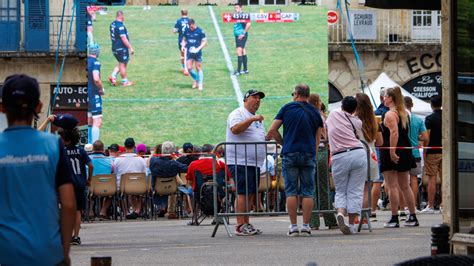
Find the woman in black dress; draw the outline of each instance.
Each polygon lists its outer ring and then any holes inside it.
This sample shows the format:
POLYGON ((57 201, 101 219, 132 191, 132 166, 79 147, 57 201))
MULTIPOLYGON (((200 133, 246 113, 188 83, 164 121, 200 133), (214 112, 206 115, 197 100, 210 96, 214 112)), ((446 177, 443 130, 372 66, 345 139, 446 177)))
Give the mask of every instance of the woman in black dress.
POLYGON ((384 103, 390 110, 383 115, 382 132, 384 141, 383 147, 402 147, 402 149, 397 148, 381 149, 381 171, 383 174, 388 191, 391 204, 392 217, 389 222, 385 223, 384 226, 390 228, 399 227, 398 211, 399 205, 399 192, 403 193, 405 199, 409 209, 410 215, 406 221, 404 226, 418 226, 419 224, 416 217, 416 213, 414 197, 409 185, 409 169, 416 167, 411 149, 403 149, 403 147, 412 147, 408 136, 409 128, 409 118, 405 109, 403 96, 399 87, 388 88, 384 99, 384 103))

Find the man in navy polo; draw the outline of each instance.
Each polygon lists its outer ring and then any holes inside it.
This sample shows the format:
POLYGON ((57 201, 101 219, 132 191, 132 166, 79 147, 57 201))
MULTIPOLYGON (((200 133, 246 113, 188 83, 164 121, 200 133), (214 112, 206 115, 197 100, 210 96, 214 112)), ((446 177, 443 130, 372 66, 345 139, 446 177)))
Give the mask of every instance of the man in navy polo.
POLYGON ((57 136, 36 130, 31 127, 33 118, 41 111, 40 92, 37 80, 25 75, 13 75, 6 78, 1 94, 0 112, 5 113, 8 121, 8 128, 0 136, 0 202, 0 265, 55 265, 61 263, 69 264, 69 245, 74 224, 76 208, 69 161, 63 143, 57 136), (57 207, 61 203, 61 210, 57 207))
POLYGON ((309 224, 313 206, 313 196, 315 184, 314 178, 316 169, 316 147, 318 147, 323 127, 323 122, 318 110, 306 102, 310 94, 310 89, 308 85, 304 84, 297 85, 292 93, 293 101, 283 106, 276 116, 267 134, 267 139, 275 139, 278 143, 283 145, 282 153, 283 157, 282 164, 282 171, 285 182, 285 191, 287 198, 287 206, 291 224, 287 236, 311 236, 311 231, 309 224), (298 198, 302 198, 303 223, 300 229, 298 228, 297 221, 297 212, 298 198), (284 131, 282 137, 278 130, 283 125, 284 131))

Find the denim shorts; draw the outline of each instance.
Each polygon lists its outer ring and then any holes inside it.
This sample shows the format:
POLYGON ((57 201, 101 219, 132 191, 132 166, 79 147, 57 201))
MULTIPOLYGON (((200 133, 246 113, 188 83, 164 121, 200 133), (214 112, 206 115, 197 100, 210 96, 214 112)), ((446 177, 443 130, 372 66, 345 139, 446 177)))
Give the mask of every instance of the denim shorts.
POLYGON ((232 165, 227 165, 234 179, 234 181, 237 185, 237 193, 240 195, 255 194, 258 189, 260 180, 260 168, 254 166, 232 165))
POLYGON ((296 152, 292 153, 287 153, 283 155, 282 166, 282 171, 285 182, 285 192, 287 197, 291 196, 312 197, 314 196, 315 186, 315 182, 314 178, 316 170, 316 155, 314 154, 302 152, 296 152))

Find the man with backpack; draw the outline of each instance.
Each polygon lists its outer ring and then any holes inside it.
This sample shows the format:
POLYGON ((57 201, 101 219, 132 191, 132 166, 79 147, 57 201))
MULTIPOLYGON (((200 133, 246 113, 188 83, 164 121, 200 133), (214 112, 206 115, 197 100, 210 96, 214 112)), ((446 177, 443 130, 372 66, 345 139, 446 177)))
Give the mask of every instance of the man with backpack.
MULTIPOLYGON (((194 161, 189 165, 188 170, 186 176, 187 181, 192 187, 195 197, 195 201, 198 201, 201 207, 201 211, 205 212, 206 215, 213 215, 213 201, 208 201, 213 198, 213 193, 214 192, 210 191, 212 197, 207 197, 210 195, 203 195, 202 193, 205 183, 201 184, 201 187, 196 187, 198 177, 195 173, 200 173, 201 177, 209 177, 202 181, 206 182, 208 181, 212 181, 213 171, 213 158, 209 156, 203 155, 199 159, 194 161)), ((225 177, 231 177, 231 173, 225 163, 219 160, 216 160, 216 174, 222 174, 222 171, 225 171, 225 177)), ((211 153, 214 147, 210 144, 204 144, 202 148, 202 153, 211 153)), ((206 192, 204 193, 210 194, 206 192)))

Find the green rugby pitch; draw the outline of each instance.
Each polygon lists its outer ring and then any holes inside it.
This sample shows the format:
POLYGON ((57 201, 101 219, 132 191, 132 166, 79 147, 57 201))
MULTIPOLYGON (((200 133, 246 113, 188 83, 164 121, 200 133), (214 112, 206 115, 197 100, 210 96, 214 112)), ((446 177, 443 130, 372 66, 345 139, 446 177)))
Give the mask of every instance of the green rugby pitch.
MULTIPOLYGON (((151 10, 144 11, 142 7, 134 6, 126 7, 109 7, 107 14, 101 15, 97 13, 97 19, 94 23, 94 41, 101 45, 101 54, 98 60, 102 62, 101 74, 105 87, 106 94, 103 99, 103 125, 101 131, 101 139, 108 145, 115 143, 122 144, 125 138, 133 136, 138 144, 142 142, 152 146, 170 139, 179 146, 188 141, 201 145, 205 143, 215 144, 225 140, 226 119, 229 113, 238 106, 237 99, 226 63, 208 7, 187 6, 189 17, 195 19, 197 25, 206 33, 208 44, 203 50, 204 88, 202 92, 191 88, 192 79, 183 75, 180 71, 179 52, 177 46, 177 35, 171 31, 179 16, 181 7, 153 6, 151 10), (115 19, 116 10, 123 10, 125 15, 125 25, 129 32, 130 40, 135 50, 128 67, 128 78, 136 84, 131 87, 111 86, 107 80, 116 62, 111 52, 111 44, 109 34, 109 25, 115 19)), ((284 7, 246 7, 244 12, 272 12, 279 8, 284 12, 296 12, 300 14, 300 20, 292 23, 252 23, 247 44, 250 75, 238 76, 241 92, 245 93, 249 88, 264 91, 267 97, 262 101, 259 112, 265 117, 264 125, 267 129, 281 106, 291 100, 290 92, 297 83, 309 83, 312 92, 319 93, 327 104, 327 86, 328 68, 327 35, 326 10, 322 8, 290 6, 284 7)), ((222 23, 221 12, 233 12, 233 6, 213 7, 234 68, 236 67, 235 46, 232 23, 222 23)))

